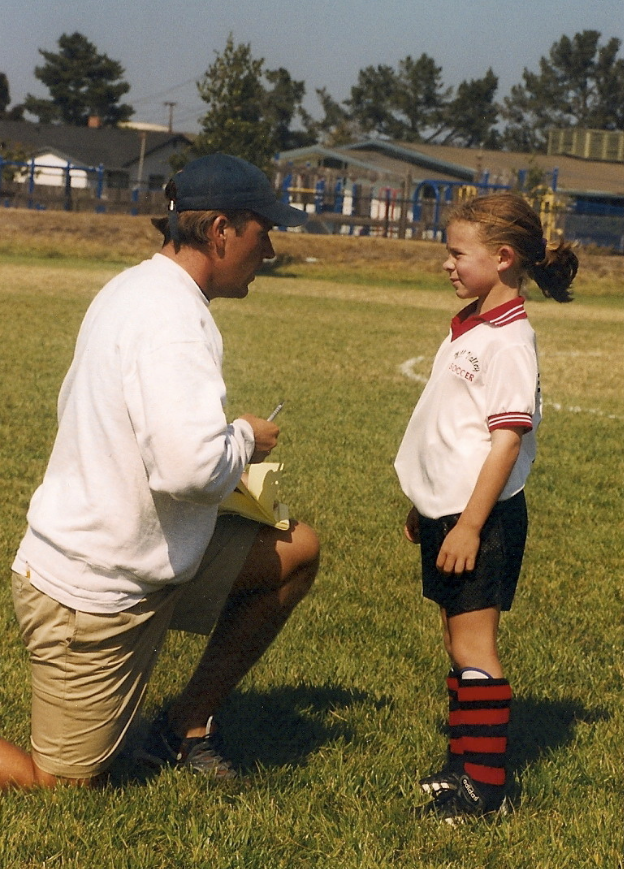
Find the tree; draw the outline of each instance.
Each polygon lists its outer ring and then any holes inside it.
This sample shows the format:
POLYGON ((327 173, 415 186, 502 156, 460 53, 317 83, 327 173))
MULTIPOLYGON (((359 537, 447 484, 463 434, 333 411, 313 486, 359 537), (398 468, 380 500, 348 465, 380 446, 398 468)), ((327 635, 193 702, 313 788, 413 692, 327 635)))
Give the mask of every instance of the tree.
POLYGON ((390 65, 378 65, 377 67, 369 66, 359 71, 357 84, 351 88, 350 98, 345 101, 350 110, 350 115, 364 133, 373 133, 392 138, 400 138, 403 125, 395 116, 398 90, 397 74, 390 65))
POLYGON ((441 80, 442 68, 436 65, 432 58, 423 53, 416 61, 410 56, 399 62, 398 87, 395 99, 397 107, 406 121, 407 129, 403 138, 407 141, 419 141, 425 138, 429 140, 435 137, 435 132, 427 135, 426 131, 435 127, 445 110, 446 105, 452 93, 452 89, 444 89, 441 80))
POLYGON ((411 142, 423 141, 429 128, 437 126, 450 90, 444 90, 441 81, 441 69, 429 55, 423 54, 415 61, 410 55, 400 61, 397 70, 387 65, 369 66, 359 71, 357 84, 351 88, 350 97, 345 102, 349 108, 351 117, 364 133, 374 133, 381 136, 411 142))
POLYGON ((311 120, 301 105, 305 92, 305 83, 293 80, 286 69, 264 71, 264 58, 253 58, 250 43, 236 45, 230 33, 223 53, 219 54, 197 85, 201 97, 208 106, 208 110, 201 120, 202 130, 187 153, 175 160, 174 167, 178 168, 189 158, 219 151, 241 157, 270 172, 273 158, 278 151, 314 141, 311 120), (296 116, 305 124, 302 132, 293 131, 290 126, 296 116))
POLYGON ((22 105, 17 105, 9 109, 10 99, 10 94, 8 78, 5 73, 0 72, 0 120, 22 120, 24 110, 22 105))
POLYGON ((494 101, 498 83, 498 79, 490 67, 483 78, 461 82, 456 91, 455 97, 449 101, 440 113, 441 121, 440 125, 431 138, 445 145, 452 145, 464 147, 480 147, 494 149, 500 148, 500 137, 495 127, 498 117, 498 108, 494 101))
POLYGON ((538 152, 546 150, 549 128, 577 127, 610 130, 624 129, 624 60, 617 57, 621 44, 620 39, 612 38, 604 45, 600 45, 601 34, 594 30, 584 30, 571 38, 564 36, 552 45, 548 56, 540 59, 538 73, 524 68, 523 83, 515 85, 501 107, 501 114, 507 124, 503 132, 503 142, 508 149, 538 152))
POLYGON ((123 95, 129 91, 130 85, 122 79, 124 70, 121 64, 98 52, 96 47, 83 35, 77 32, 70 35, 64 34, 58 39, 59 53, 39 50, 46 63, 35 68, 35 75, 49 90, 52 99, 40 99, 29 94, 24 103, 25 110, 34 115, 43 123, 60 123, 77 126, 86 126, 90 116, 99 116, 103 125, 114 126, 130 117, 134 112, 131 106, 119 102, 123 95))
POLYGON ((8 79, 5 73, 0 73, 0 119, 5 117, 7 108, 10 102, 10 96, 8 79))
POLYGON ((313 144, 316 140, 313 119, 303 107, 302 102, 305 95, 305 85, 303 81, 293 80, 288 71, 284 67, 279 69, 265 72, 265 78, 273 86, 271 90, 265 91, 264 106, 264 113, 272 128, 274 140, 274 151, 281 151, 313 144), (294 119, 301 121, 302 129, 291 129, 294 119))
POLYGON ((313 131, 316 135, 316 140, 320 140, 323 144, 330 147, 344 145, 357 139, 361 133, 361 129, 350 113, 331 97, 326 88, 315 89, 323 111, 323 117, 320 121, 314 122, 313 131))
POLYGON ((406 57, 400 61, 396 70, 388 65, 369 66, 359 72, 357 84, 351 88, 350 98, 344 102, 351 111, 339 121, 344 128, 350 120, 362 133, 374 133, 383 137, 409 142, 440 142, 444 144, 493 146, 497 144, 495 128, 498 112, 494 99, 499 81, 490 68, 482 79, 461 82, 454 97, 452 88, 445 88, 442 81, 442 68, 429 56, 423 53, 419 58, 406 57))

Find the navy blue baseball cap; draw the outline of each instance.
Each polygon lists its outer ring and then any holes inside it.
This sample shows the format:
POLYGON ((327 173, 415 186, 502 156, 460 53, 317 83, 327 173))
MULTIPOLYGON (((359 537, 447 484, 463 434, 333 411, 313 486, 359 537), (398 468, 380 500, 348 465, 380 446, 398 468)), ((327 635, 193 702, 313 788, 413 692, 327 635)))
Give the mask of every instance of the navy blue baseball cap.
POLYGON ((190 162, 172 178, 175 185, 175 199, 170 200, 168 209, 172 238, 177 239, 177 214, 184 211, 235 210, 250 210, 274 224, 280 226, 293 227, 301 225, 306 221, 307 215, 304 211, 279 201, 268 178, 259 168, 240 158, 220 153, 216 153, 198 158, 190 162))

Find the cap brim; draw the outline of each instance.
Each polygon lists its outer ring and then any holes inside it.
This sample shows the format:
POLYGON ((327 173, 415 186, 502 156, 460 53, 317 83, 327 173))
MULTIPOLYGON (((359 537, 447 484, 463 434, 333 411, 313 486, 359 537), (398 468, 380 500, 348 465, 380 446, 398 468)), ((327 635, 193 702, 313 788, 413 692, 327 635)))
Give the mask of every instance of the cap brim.
POLYGON ((278 201, 259 207, 251 205, 251 209, 264 218, 270 221, 277 226, 297 227, 304 224, 308 218, 307 212, 278 201))

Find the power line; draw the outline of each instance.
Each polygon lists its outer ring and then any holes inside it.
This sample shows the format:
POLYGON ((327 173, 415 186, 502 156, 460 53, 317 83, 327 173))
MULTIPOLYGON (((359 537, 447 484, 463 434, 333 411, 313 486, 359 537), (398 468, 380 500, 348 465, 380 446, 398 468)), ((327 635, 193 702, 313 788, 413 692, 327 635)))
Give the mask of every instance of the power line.
POLYGON ((133 104, 138 104, 151 101, 170 94, 170 93, 197 81, 197 78, 194 77, 183 82, 158 92, 141 97, 137 99, 133 99, 133 104))

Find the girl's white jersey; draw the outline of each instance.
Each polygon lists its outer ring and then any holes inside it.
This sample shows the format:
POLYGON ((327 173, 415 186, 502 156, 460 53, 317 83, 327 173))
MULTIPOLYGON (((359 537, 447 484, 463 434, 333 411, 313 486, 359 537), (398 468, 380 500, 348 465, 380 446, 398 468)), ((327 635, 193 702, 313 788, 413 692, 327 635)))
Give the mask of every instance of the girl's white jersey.
POLYGON ((498 428, 520 427, 525 429, 519 456, 499 500, 507 500, 523 488, 535 457, 535 432, 541 418, 541 399, 535 334, 527 319, 523 298, 519 297, 488 312, 484 316, 474 314, 475 302, 463 310, 452 320, 450 332, 437 353, 430 378, 411 417, 395 462, 395 467, 402 489, 421 515, 433 518, 462 512, 474 490, 479 473, 491 447, 491 432, 498 428))

